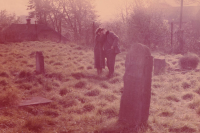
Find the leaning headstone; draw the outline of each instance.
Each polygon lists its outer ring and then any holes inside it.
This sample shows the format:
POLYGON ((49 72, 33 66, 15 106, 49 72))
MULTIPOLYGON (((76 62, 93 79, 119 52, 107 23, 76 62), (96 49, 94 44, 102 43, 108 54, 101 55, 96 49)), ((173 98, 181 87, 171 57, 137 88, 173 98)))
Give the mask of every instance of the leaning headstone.
POLYGON ((137 44, 133 44, 130 50, 126 56, 125 66, 124 83, 124 90, 121 99, 119 115, 119 121, 120 121, 127 124, 135 126, 147 122, 149 114, 150 101, 151 97, 151 82, 152 74, 153 62, 153 58, 148 48, 142 44, 136 43, 137 44))
POLYGON ((41 51, 37 51, 36 54, 36 73, 41 74, 39 73, 44 73, 44 59, 43 55, 41 51))
POLYGON ((166 64, 166 63, 165 59, 155 59, 154 57, 154 74, 156 75, 161 74, 165 72, 166 64))
POLYGON ((19 106, 25 106, 32 105, 41 104, 50 103, 53 101, 42 97, 37 96, 39 97, 33 97, 29 99, 21 101, 19 104, 19 106))

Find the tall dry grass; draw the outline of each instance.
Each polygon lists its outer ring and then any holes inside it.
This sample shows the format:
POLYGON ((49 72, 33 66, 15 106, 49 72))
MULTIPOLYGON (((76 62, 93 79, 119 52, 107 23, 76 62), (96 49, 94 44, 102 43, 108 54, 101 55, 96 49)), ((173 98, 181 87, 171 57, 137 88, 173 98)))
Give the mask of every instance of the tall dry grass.
POLYGON ((139 127, 131 127, 126 124, 125 125, 118 122, 118 117, 120 105, 120 99, 123 92, 123 77, 125 70, 125 61, 126 51, 117 55, 115 69, 115 73, 113 78, 107 80, 106 76, 108 69, 104 69, 102 75, 98 76, 96 71, 93 66, 93 51, 82 46, 72 43, 64 44, 49 42, 39 42, 26 42, 18 43, 0 44, 0 88, 1 92, 0 97, 0 132, 17 132, 36 133, 34 132, 49 133, 53 132, 64 133, 72 132, 75 133, 99 133, 115 133, 119 132, 128 133, 132 132, 147 133, 156 132, 154 133, 179 132, 199 132, 199 126, 200 104, 199 100, 200 90, 200 79, 199 68, 182 72, 179 65, 179 59, 183 56, 179 55, 167 55, 156 53, 152 53, 154 57, 163 56, 169 65, 169 69, 163 75, 153 75, 152 80, 152 90, 149 120, 147 124, 139 127), (23 107, 15 106, 22 100, 28 99, 34 96, 41 96, 52 100, 53 102, 48 104, 34 105, 23 107), (45 68, 45 74, 39 75, 35 73, 35 51, 42 51, 44 56, 45 68))

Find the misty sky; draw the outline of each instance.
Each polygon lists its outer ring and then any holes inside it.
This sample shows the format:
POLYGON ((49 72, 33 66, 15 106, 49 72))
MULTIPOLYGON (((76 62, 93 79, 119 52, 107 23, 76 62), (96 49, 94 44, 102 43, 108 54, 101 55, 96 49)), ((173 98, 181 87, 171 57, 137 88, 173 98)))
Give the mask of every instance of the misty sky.
MULTIPOLYGON (((116 14, 120 11, 120 6, 122 6, 124 1, 132 1, 130 0, 96 0, 95 5, 96 3, 96 11, 97 9, 99 16, 100 14, 100 20, 104 21, 106 20, 113 19, 116 14)), ((23 15, 28 15, 27 7, 28 3, 28 0, 0 0, 0 10, 4 10, 5 9, 11 13, 14 13, 18 16, 23 15)), ((168 4, 171 1, 172 1, 173 4, 173 0, 166 0, 165 0, 168 4)))
MULTIPOLYGON (((106 20, 113 17, 113 13, 114 15, 116 12, 116 7, 120 5, 119 4, 124 0, 96 0, 95 5, 96 3, 96 10, 97 10, 101 20, 106 20)), ((5 9, 11 13, 15 13, 17 16, 24 15, 28 15, 28 11, 25 9, 27 9, 28 1, 30 0, 0 0, 0 10, 4 10, 5 9)))

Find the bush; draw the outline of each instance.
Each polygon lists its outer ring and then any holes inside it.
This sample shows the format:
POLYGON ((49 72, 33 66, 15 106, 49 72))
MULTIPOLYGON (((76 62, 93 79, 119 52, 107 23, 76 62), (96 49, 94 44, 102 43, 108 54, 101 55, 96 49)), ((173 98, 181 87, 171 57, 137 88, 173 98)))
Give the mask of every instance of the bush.
POLYGON ((185 55, 179 59, 179 64, 182 69, 194 69, 198 66, 199 60, 198 56, 196 54, 190 53, 185 55))

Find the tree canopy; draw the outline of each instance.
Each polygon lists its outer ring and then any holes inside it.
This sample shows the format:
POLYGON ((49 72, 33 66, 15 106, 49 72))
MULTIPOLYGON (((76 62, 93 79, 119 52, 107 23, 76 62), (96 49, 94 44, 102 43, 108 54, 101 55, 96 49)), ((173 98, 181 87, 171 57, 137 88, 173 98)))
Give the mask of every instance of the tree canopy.
POLYGON ((50 26, 54 29, 59 32, 61 32, 61 26, 63 30, 64 31, 68 31, 68 34, 73 34, 73 39, 76 40, 81 40, 85 34, 88 30, 89 29, 91 29, 93 21, 96 21, 97 16, 94 9, 93 0, 29 0, 28 10, 34 10, 29 12, 29 17, 31 18, 35 16, 39 24, 46 24, 50 26))

